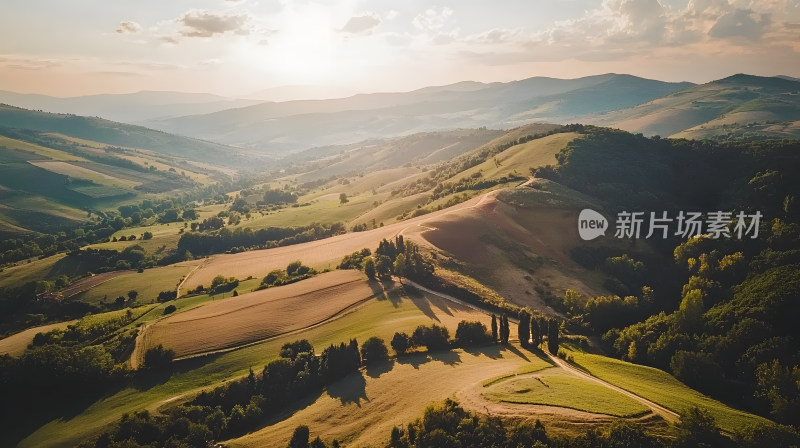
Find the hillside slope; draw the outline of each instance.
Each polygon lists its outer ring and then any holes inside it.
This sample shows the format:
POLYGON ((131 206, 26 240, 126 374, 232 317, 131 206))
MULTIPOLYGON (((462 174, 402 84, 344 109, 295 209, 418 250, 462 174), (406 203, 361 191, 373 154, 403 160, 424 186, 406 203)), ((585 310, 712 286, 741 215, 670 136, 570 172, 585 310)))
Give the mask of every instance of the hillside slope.
POLYGON ((601 125, 608 125, 632 132, 654 135, 694 138, 742 134, 746 132, 777 137, 800 137, 800 82, 776 77, 770 78, 739 74, 705 84, 687 88, 631 108, 607 113, 587 121, 601 125))

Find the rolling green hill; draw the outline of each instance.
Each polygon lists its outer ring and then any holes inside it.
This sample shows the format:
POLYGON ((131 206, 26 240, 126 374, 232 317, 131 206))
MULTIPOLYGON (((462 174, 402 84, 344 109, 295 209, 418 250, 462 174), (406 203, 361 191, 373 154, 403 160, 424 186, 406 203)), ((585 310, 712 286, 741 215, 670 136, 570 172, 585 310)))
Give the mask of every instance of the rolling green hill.
POLYGON ((589 121, 603 125, 611 125, 630 132, 639 132, 645 134, 697 139, 707 137, 741 136, 747 134, 751 136, 792 137, 800 136, 800 82, 777 77, 765 77, 739 74, 705 84, 690 87, 629 109, 606 113, 589 121))
POLYGON ((174 135, 142 127, 118 123, 94 117, 87 117, 68 114, 58 114, 29 110, 7 105, 0 105, 0 122, 4 128, 12 128, 49 133, 56 133, 102 143, 109 145, 143 149, 186 159, 210 162, 226 166, 245 167, 253 162, 252 157, 238 149, 209 142, 174 135))

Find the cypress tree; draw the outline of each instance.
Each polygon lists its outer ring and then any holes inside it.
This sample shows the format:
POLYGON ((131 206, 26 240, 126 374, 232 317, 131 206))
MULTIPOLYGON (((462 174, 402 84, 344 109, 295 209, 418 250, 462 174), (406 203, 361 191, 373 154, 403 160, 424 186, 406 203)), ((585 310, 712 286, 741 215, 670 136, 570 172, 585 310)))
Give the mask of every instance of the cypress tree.
POLYGON ((509 325, 507 316, 504 313, 501 318, 500 329, 500 340, 502 344, 507 344, 509 339, 510 333, 509 325))
POLYGON ((496 342, 498 338, 498 331, 497 316, 494 314, 492 314, 491 327, 492 340, 496 342))
POLYGON ((519 312, 518 337, 521 345, 524 347, 528 346, 529 341, 530 337, 530 313, 524 309, 519 312))
POLYGON ((558 323, 555 319, 549 320, 548 331, 548 350, 551 354, 556 355, 558 354, 559 344, 559 330, 558 323))

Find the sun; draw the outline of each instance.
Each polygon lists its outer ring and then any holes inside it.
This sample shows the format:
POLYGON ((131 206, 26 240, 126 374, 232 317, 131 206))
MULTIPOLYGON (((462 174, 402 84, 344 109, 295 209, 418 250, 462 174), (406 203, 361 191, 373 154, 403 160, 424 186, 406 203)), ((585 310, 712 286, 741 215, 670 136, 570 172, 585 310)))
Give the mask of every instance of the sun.
POLYGON ((289 84, 308 83, 317 83, 326 80, 333 74, 334 68, 333 60, 334 34, 331 25, 331 19, 324 11, 314 10, 305 10, 301 13, 289 12, 286 20, 279 31, 272 36, 265 45, 259 45, 260 49, 252 56, 256 59, 252 61, 264 70, 281 78, 282 82, 289 84))

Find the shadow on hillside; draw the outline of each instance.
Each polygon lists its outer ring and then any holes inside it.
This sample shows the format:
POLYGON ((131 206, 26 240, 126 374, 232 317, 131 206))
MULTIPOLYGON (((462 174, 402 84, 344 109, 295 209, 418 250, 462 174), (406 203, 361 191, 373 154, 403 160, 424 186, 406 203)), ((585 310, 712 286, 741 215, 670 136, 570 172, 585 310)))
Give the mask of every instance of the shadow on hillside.
POLYGON ((161 369, 152 371, 140 370, 136 372, 132 381, 132 386, 141 392, 166 383, 174 374, 185 373, 202 367, 216 360, 223 353, 214 353, 206 355, 175 361, 166 369, 161 369))
POLYGON ((367 375, 372 378, 377 378, 381 375, 390 371, 394 368, 395 360, 391 359, 384 362, 368 366, 366 370, 367 375))
POLYGON ((360 407, 362 399, 368 401, 365 390, 366 384, 366 380, 362 374, 360 372, 351 374, 327 387, 327 392, 332 398, 340 400, 341 404, 345 405, 349 403, 353 403, 360 407))
POLYGON ((430 361, 427 353, 419 352, 413 352, 396 357, 395 360, 398 364, 409 365, 416 369, 418 369, 420 365, 424 364, 430 361))
POLYGON ((474 356, 478 356, 483 355, 488 357, 492 359, 497 359, 502 358, 502 349, 504 348, 497 344, 488 344, 490 345, 476 346, 466 347, 462 348, 464 352, 474 356))
POLYGON ((527 352, 532 354, 541 360, 551 365, 555 365, 554 364, 547 355, 541 348, 528 346, 522 349, 527 352))
POLYGON ((431 359, 435 361, 439 361, 443 363, 451 366, 456 365, 461 363, 461 357, 457 352, 450 350, 446 351, 429 352, 429 355, 431 359))
POLYGON ((67 422, 82 414, 91 406, 97 402, 104 400, 116 394, 124 389, 126 384, 111 387, 104 392, 99 390, 94 392, 86 391, 78 395, 72 395, 57 398, 52 395, 38 399, 32 399, 25 405, 0 410, 0 418, 3 422, 4 431, 0 431, 0 446, 7 447, 17 446, 25 439, 49 422, 67 422))

